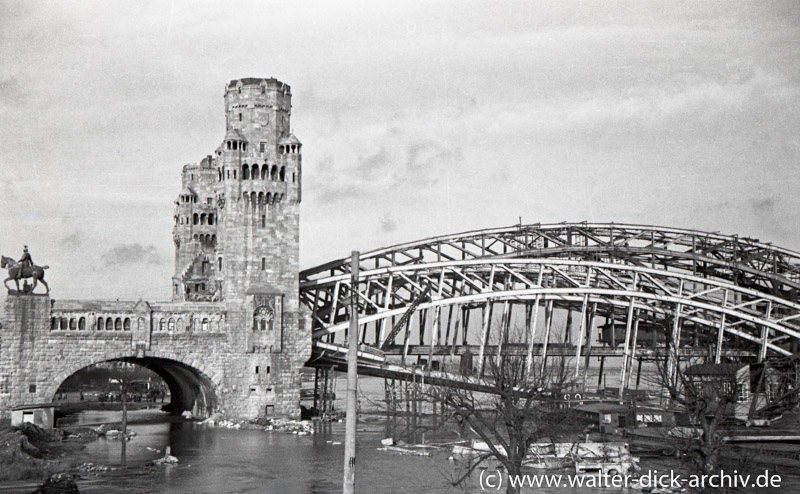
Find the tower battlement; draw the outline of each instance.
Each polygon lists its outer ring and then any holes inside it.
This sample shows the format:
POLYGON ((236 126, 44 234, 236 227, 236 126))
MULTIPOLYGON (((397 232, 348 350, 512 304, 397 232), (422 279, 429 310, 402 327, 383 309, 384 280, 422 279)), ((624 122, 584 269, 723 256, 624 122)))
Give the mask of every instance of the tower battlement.
POLYGON ((274 78, 243 78, 241 79, 235 79, 226 84, 226 93, 232 90, 236 90, 237 87, 252 86, 265 86, 269 88, 290 91, 290 86, 274 78))

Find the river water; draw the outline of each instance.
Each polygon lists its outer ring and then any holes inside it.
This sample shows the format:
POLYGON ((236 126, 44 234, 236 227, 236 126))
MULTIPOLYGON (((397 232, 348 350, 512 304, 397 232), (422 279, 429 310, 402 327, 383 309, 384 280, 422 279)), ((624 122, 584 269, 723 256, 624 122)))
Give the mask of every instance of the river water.
MULTIPOLYGON (((80 492, 163 493, 332 493, 341 492, 344 424, 319 424, 317 435, 299 436, 283 432, 255 430, 240 430, 206 426, 191 422, 173 422, 134 425, 130 428, 138 433, 127 445, 127 460, 132 473, 113 472, 79 482, 80 492), (148 467, 145 475, 137 467, 143 467, 162 455, 167 444, 171 447, 171 454, 180 459, 177 466, 148 467)), ((385 433, 385 424, 360 423, 359 427, 357 461, 359 492, 399 493, 442 492, 447 490, 446 471, 454 468, 445 452, 435 452, 433 457, 415 457, 376 451, 385 433)), ((121 443, 117 440, 101 439, 86 446, 89 461, 113 466, 119 464, 121 443)))
MULTIPOLYGON (((341 492, 344 449, 344 424, 317 422, 315 435, 303 436, 277 431, 231 429, 204 425, 151 410, 131 411, 129 428, 138 434, 127 444, 128 470, 117 469, 99 474, 87 473, 78 481, 81 493, 165 493, 218 494, 222 493, 329 494, 341 492), (167 446, 180 462, 175 466, 150 466, 152 460, 162 457, 167 446)), ((357 493, 398 493, 483 492, 476 473, 459 488, 453 488, 449 480, 464 472, 466 461, 452 461, 449 448, 433 449, 430 457, 409 456, 378 450, 382 438, 391 437, 413 443, 444 444, 462 439, 461 431, 436 428, 429 417, 424 424, 410 423, 404 417, 392 417, 380 412, 378 396, 382 394, 383 380, 363 380, 357 454, 357 493)), ((120 441, 102 438, 86 445, 87 462, 115 467, 120 465, 120 441)), ((71 423, 90 424, 120 421, 120 412, 84 411, 69 418, 71 423)), ((668 457, 642 460, 643 470, 666 471, 678 465, 668 457)), ((589 488, 540 489, 522 492, 597 492, 589 488)), ((603 492, 627 492, 622 489, 603 489, 603 492)), ((345 396, 344 389, 337 389, 339 398, 345 396)), ((343 403, 337 399, 337 408, 343 409, 343 403)))

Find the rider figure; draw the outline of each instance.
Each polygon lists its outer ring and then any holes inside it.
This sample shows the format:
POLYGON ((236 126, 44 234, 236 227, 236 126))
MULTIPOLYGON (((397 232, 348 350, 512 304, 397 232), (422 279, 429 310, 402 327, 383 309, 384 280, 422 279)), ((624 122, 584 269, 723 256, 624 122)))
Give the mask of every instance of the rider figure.
POLYGON ((22 257, 19 259, 20 267, 24 270, 25 266, 29 267, 33 266, 33 262, 28 250, 28 246, 26 245, 25 244, 22 257))

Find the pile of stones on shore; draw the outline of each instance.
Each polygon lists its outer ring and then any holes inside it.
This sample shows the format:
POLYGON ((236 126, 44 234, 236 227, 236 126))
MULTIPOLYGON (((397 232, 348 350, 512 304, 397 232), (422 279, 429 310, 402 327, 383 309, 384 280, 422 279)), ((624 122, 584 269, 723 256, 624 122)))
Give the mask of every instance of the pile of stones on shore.
POLYGON ((110 471, 113 469, 106 465, 99 464, 95 464, 90 462, 86 462, 74 468, 77 471, 88 473, 105 472, 110 471))
POLYGON ((267 431, 276 431, 296 434, 301 436, 314 434, 314 428, 312 422, 307 420, 300 421, 288 419, 279 419, 261 418, 254 420, 240 420, 226 419, 219 417, 213 416, 200 423, 203 424, 233 429, 255 429, 267 431))

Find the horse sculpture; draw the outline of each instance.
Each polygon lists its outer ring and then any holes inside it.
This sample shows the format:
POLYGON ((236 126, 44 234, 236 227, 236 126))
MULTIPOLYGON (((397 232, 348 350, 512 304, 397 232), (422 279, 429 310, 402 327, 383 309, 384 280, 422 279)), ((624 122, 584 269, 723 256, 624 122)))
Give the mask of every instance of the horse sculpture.
POLYGON ((29 278, 33 278, 33 285, 28 292, 33 292, 39 281, 44 285, 49 293, 49 287, 44 278, 44 270, 49 268, 49 266, 41 266, 33 265, 24 267, 18 262, 12 258, 4 256, 0 256, 0 268, 7 268, 8 276, 4 281, 4 285, 10 292, 11 290, 7 284, 9 280, 14 280, 18 292, 20 291, 19 280, 29 278))

